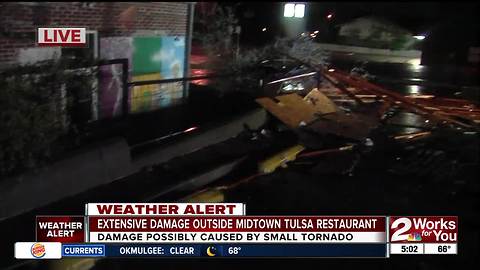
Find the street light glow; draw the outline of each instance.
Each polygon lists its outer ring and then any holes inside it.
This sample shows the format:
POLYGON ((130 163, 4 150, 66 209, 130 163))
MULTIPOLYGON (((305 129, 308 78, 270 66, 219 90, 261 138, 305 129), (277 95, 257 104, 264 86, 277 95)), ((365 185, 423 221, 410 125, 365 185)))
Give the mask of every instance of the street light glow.
POLYGON ((425 38, 425 36, 423 35, 416 35, 412 37, 418 40, 424 40, 425 38))
POLYGON ((300 4, 288 3, 284 5, 284 17, 290 17, 303 18, 305 13, 305 4, 300 4))
POLYGON ((267 28, 264 27, 262 30, 263 32, 267 31, 267 28))
POLYGON ((303 18, 304 16, 305 9, 305 5, 303 4, 296 4, 295 7, 295 17, 299 18, 303 18))
POLYGON ((333 14, 328 14, 327 17, 327 19, 331 19, 333 16, 333 14))
POLYGON ((284 17, 293 17, 295 14, 295 4, 289 3, 287 4, 285 4, 284 9, 284 17))
POLYGON ((409 92, 410 94, 414 94, 415 95, 420 93, 420 87, 417 85, 410 85, 409 88, 409 92))
POLYGON ((415 58, 408 61, 408 63, 409 63, 412 70, 417 71, 421 69, 422 69, 421 63, 421 59, 419 58, 415 58))

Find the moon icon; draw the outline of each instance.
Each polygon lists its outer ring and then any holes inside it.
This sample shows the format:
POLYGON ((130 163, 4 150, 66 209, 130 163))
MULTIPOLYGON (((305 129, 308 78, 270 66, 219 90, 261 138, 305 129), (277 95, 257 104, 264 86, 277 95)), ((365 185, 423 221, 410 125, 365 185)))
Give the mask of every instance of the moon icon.
POLYGON ((206 251, 207 255, 211 257, 217 256, 216 255, 216 248, 212 246, 209 246, 206 251))

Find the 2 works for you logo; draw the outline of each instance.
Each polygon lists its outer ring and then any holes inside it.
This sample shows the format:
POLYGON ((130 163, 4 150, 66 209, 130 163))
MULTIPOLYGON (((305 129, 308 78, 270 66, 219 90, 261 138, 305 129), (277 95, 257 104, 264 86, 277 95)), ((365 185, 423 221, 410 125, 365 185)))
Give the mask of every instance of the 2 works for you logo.
POLYGON ((87 46, 86 28, 38 28, 37 35, 37 42, 39 46, 50 46, 73 47, 83 47, 87 46))
POLYGON ((432 243, 457 243, 458 223, 458 217, 454 216, 419 216, 417 217, 390 217, 390 242, 409 242, 432 243))

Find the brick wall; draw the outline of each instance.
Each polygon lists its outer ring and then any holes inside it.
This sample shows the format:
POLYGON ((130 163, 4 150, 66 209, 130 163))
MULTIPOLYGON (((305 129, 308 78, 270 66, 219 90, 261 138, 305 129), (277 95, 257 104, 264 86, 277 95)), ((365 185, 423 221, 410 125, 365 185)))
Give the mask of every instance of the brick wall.
POLYGON ((15 63, 17 55, 19 49, 24 48, 35 47, 35 32, 37 27, 48 26, 85 27, 89 30, 97 30, 100 37, 123 36, 131 36, 137 33, 162 33, 168 35, 186 35, 187 13, 187 3, 175 2, 24 2, 20 3, 9 2, 0 4, 0 67, 15 63))

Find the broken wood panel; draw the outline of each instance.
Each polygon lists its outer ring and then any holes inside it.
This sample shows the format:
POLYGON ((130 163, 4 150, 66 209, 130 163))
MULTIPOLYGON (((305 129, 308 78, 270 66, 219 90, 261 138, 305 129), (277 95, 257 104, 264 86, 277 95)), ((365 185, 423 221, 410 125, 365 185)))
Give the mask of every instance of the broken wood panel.
POLYGON ((255 101, 288 126, 292 128, 297 128, 301 122, 305 122, 307 124, 311 122, 316 118, 315 115, 317 112, 316 108, 304 100, 299 95, 295 94, 289 94, 275 97, 276 100, 268 97, 259 98, 255 101))
POLYGON ((336 105, 325 95, 316 88, 315 88, 307 94, 304 98, 305 101, 311 105, 321 114, 325 114, 332 113, 337 111, 336 105))
POLYGON ((308 129, 319 134, 332 134, 340 137, 357 140, 363 140, 368 136, 371 130, 377 127, 379 123, 379 118, 373 115, 353 114, 347 114, 341 111, 337 111, 337 112, 320 117, 319 119, 308 126, 308 129))

